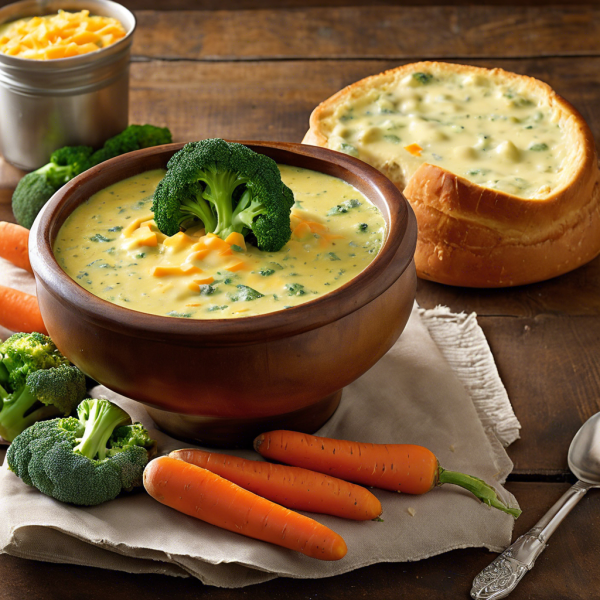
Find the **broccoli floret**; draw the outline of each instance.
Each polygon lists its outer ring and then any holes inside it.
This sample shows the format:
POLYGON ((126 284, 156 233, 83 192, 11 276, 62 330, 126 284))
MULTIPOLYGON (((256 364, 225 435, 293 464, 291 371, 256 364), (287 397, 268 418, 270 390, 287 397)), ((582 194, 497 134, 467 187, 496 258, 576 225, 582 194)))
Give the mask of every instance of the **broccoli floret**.
POLYGON ((86 378, 76 366, 64 364, 54 368, 38 370, 29 374, 26 380, 27 386, 31 392, 39 401, 48 406, 52 405, 56 407, 63 416, 71 413, 73 409, 86 395, 86 378))
POLYGON ((285 284, 285 288, 287 291, 289 296, 301 296, 306 294, 306 289, 305 291, 303 284, 294 283, 292 284, 285 284))
POLYGON ((209 284, 201 284, 199 287, 199 294, 205 296, 212 295, 217 291, 217 287, 209 284))
POLYGON ((16 221, 21 225, 30 229, 37 215, 46 203, 58 189, 52 186, 47 180, 44 173, 41 169, 27 174, 19 181, 12 197, 12 208, 16 221))
POLYGON ((54 193, 67 182, 87 169, 108 159, 130 151, 172 142, 171 133, 167 128, 161 128, 150 125, 131 125, 121 133, 108 140, 102 149, 95 152, 89 146, 66 146, 55 151, 51 156, 48 164, 24 176, 19 182, 12 196, 12 209, 18 223, 30 229, 37 215, 54 193))
POLYGON ((357 208, 355 207, 361 206, 361 202, 356 199, 350 199, 339 204, 330 209, 327 213, 327 216, 332 216, 338 214, 343 214, 348 212, 353 208, 357 208))
POLYGON ((425 85, 429 83, 433 80, 433 75, 428 73, 418 72, 412 74, 412 78, 420 83, 420 84, 425 85))
POLYGON ((169 236, 176 234, 180 229, 201 221, 206 231, 214 234, 224 239, 233 232, 241 233, 251 241, 255 240, 259 249, 266 251, 276 251, 282 248, 291 236, 290 213, 294 200, 292 191, 283 183, 276 163, 268 157, 254 152, 242 144, 230 143, 220 139, 209 139, 198 142, 189 143, 169 160, 167 173, 156 189, 152 208, 157 226, 161 232, 169 236))
POLYGON ((55 178, 51 180, 56 187, 59 187, 70 180, 70 179, 86 170, 92 165, 91 158, 93 150, 90 146, 66 146, 55 151, 51 154, 50 163, 70 170, 65 173, 62 179, 55 178))
POLYGON ((229 294, 229 298, 234 302, 241 301, 252 301, 259 298, 261 298, 265 295, 250 287, 241 284, 236 286, 238 290, 238 292, 234 294, 229 294))
POLYGON ((150 125, 130 125, 122 132, 106 141, 103 148, 93 153, 91 157, 91 164, 96 165, 107 160, 129 152, 145 148, 171 143, 172 139, 171 133, 168 128, 161 128, 150 125))
POLYGON ((12 209, 18 223, 25 227, 30 228, 39 212, 54 193, 67 182, 91 166, 89 161, 93 151, 91 147, 81 146, 60 148, 51 155, 50 162, 39 169, 24 176, 19 182, 12 196, 12 209))
POLYGON ((109 440, 109 448, 107 452, 107 456, 113 456, 132 446, 141 446, 146 448, 150 448, 156 443, 150 437, 148 432, 141 423, 134 423, 134 424, 122 426, 117 428, 109 440))
POLYGON ((26 334, 20 333, 12 336, 0 345, 0 436, 10 442, 25 429, 40 420, 69 415, 86 395, 86 382, 84 374, 60 353, 50 338, 39 333, 26 334))
POLYGON ((131 421, 129 415, 119 407, 105 399, 87 399, 78 406, 78 418, 71 417, 54 419, 37 423, 15 438, 7 453, 7 465, 27 484, 60 501, 85 506, 92 506, 115 498, 121 491, 142 485, 143 470, 149 459, 149 453, 156 445, 141 424, 123 425, 131 421))
POLYGON ((112 239, 107 238, 101 234, 98 233, 93 236, 92 236, 88 239, 93 242, 107 242, 114 241, 114 238, 112 239))

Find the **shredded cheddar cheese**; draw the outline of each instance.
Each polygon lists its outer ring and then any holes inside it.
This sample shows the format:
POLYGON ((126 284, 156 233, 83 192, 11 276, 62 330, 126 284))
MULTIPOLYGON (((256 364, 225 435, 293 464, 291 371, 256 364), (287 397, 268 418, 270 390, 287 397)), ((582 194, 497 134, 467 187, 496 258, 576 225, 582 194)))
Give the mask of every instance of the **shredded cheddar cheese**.
POLYGON ((95 51, 115 43, 126 35, 126 31, 120 22, 113 18, 98 16, 90 16, 89 11, 69 12, 61 11, 54 15, 16 20, 0 31, 0 53, 26 59, 47 60, 72 57, 95 51))

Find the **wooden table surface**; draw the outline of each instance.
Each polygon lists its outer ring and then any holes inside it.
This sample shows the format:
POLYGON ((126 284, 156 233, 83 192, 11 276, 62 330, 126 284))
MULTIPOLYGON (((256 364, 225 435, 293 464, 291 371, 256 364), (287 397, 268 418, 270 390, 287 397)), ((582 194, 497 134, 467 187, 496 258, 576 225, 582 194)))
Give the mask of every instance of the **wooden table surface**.
MULTIPOLYGON (((596 2, 553 5, 539 0, 508 7, 499 0, 473 6, 431 1, 410 7, 387 1, 373 8, 360 1, 209 1, 202 4, 184 0, 166 2, 134 0, 123 3, 135 10, 138 21, 131 68, 131 122, 169 125, 177 142, 213 136, 235 139, 301 141, 314 106, 342 87, 361 78, 404 63, 424 59, 437 59, 505 69, 543 79, 578 108, 600 141, 600 8, 596 2)), ((574 480, 567 467, 566 455, 571 438, 585 420, 600 409, 600 257, 570 274, 539 284, 504 290, 468 290, 419 281, 417 299, 423 308, 443 304, 455 311, 476 311, 522 427, 521 438, 507 450, 515 465, 507 487, 516 496, 524 512, 515 527, 515 537, 529 529, 574 480)), ((160 599, 175 598, 253 599, 258 597, 325 600, 339 597, 393 599, 467 598, 473 577, 495 557, 481 548, 456 551, 416 563, 380 564, 326 580, 279 580, 238 590, 208 588, 195 580, 153 575, 140 576, 83 567, 47 564, 0 555, 0 600, 160 599)), ((556 533, 532 573, 527 576, 510 598, 550 600, 600 598, 600 493, 590 492, 556 533)), ((11 220, 10 195, 21 173, 0 159, 0 219, 11 220)))

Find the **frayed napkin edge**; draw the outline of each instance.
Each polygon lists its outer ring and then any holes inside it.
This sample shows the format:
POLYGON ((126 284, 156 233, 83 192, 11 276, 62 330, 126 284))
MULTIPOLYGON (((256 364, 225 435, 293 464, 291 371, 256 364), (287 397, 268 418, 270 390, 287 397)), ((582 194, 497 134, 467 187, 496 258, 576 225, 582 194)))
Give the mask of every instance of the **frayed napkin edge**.
POLYGON ((431 337, 457 377, 466 389, 472 400, 483 427, 489 436, 491 431, 504 448, 520 438, 521 425, 516 416, 504 385, 501 379, 492 353, 484 333, 477 321, 477 313, 452 313, 449 307, 439 305, 432 309, 424 309, 419 307, 418 312, 431 337), (449 324, 454 327, 458 326, 460 337, 458 341, 452 337, 452 343, 448 342, 449 337, 447 333, 449 324), (469 354, 469 361, 465 362, 463 354, 469 354), (457 348, 463 352, 456 352, 457 348))

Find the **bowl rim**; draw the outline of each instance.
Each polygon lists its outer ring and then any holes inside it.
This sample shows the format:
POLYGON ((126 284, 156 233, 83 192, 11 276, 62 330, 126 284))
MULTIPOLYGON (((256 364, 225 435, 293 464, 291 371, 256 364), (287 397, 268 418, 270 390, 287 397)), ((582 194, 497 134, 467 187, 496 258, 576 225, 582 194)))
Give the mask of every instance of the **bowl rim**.
MULTIPOLYGON (((163 145, 136 151, 111 159, 84 172, 58 190, 39 214, 30 233, 29 254, 37 286, 41 285, 60 302, 68 305, 87 321, 112 330, 147 339, 170 339, 184 345, 214 345, 251 343, 295 335, 318 328, 351 314, 383 293, 401 276, 413 260, 417 235, 416 220, 408 202, 392 182, 377 170, 356 158, 324 148, 285 142, 239 141, 254 150, 269 155, 294 157, 297 166, 312 165, 307 168, 323 172, 338 171, 336 176, 356 187, 372 201, 375 197, 388 211, 381 210, 387 225, 386 239, 374 260, 353 279, 336 289, 315 299, 291 308, 254 316, 220 319, 189 319, 150 314, 116 305, 93 295, 68 276, 55 259, 52 247, 60 228, 69 214, 81 203, 97 191, 133 175, 157 168, 155 164, 163 163, 186 144, 180 143, 163 145), (136 168, 132 174, 126 170, 131 167, 136 168)), ((45 306, 40 306, 43 316, 45 306)))

